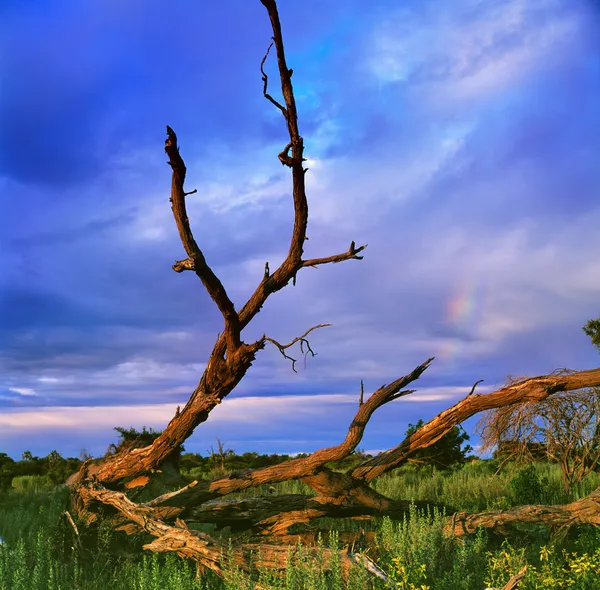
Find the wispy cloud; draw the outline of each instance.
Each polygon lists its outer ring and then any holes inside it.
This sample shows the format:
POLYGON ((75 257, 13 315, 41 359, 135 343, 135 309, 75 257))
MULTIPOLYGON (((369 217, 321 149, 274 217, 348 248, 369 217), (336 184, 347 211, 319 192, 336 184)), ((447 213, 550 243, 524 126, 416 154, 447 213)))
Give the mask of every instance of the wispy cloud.
POLYGON ((32 396, 36 395, 36 393, 34 389, 28 388, 24 388, 8 387, 9 391, 11 391, 23 396, 32 396))
POLYGON ((436 2, 425 2, 417 6, 405 7, 395 12, 372 33, 372 51, 365 59, 372 74, 383 83, 402 83, 423 98, 442 104, 454 101, 494 99, 502 92, 514 90, 527 74, 537 75, 540 71, 569 59, 576 51, 582 30, 586 28, 585 13, 578 2, 569 6, 559 0, 495 2, 484 3, 465 0, 449 6, 441 6, 436 2))

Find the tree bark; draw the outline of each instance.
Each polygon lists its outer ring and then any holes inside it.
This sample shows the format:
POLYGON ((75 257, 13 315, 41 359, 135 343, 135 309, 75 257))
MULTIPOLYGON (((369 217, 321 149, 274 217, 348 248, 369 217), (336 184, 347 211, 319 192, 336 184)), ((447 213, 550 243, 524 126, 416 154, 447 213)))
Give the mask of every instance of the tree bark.
POLYGON ((489 529, 504 535, 511 533, 511 527, 545 525, 562 534, 572 526, 589 525, 600 526, 600 487, 587 496, 577 501, 563 505, 546 506, 538 505, 530 505, 513 508, 508 510, 474 514, 468 514, 464 512, 455 513, 448 525, 448 531, 458 536, 473 533, 480 527, 489 529))

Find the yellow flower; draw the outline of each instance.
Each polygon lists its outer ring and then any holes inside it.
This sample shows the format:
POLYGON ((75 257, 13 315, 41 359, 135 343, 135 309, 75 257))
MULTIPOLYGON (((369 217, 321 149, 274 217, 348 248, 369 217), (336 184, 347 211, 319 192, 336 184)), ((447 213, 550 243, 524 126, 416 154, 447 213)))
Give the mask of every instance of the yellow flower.
POLYGON ((542 546, 540 550, 540 560, 543 561, 548 561, 549 558, 552 553, 553 552, 546 547, 548 546, 542 546))

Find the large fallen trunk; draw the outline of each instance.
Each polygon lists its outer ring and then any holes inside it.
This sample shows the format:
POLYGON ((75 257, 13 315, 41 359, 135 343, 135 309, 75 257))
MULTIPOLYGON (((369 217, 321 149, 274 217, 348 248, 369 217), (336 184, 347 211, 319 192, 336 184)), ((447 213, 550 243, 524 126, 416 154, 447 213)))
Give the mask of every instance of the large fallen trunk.
MULTIPOLYGON (((433 419, 391 451, 364 462, 348 474, 331 471, 324 463, 348 456, 360 441, 369 418, 378 407, 413 391, 400 391, 402 387, 415 380, 429 365, 430 359, 407 375, 376 391, 361 404, 344 441, 338 446, 320 450, 309 456, 266 468, 234 472, 211 481, 194 481, 180 489, 141 504, 134 503, 122 492, 106 488, 94 474, 91 463, 84 467, 72 482, 79 504, 81 514, 95 514, 99 506, 109 506, 116 510, 111 516, 115 528, 130 533, 147 532, 157 538, 145 548, 155 551, 175 551, 221 574, 224 545, 217 537, 191 530, 186 523, 214 523, 218 528, 229 527, 236 533, 251 533, 251 537, 234 546, 233 564, 243 571, 251 571, 251 555, 260 547, 263 566, 284 570, 290 545, 316 545, 319 530, 310 525, 322 517, 368 520, 382 516, 401 521, 409 511, 412 502, 387 498, 367 485, 374 464, 381 473, 395 469, 415 451, 433 444, 447 432, 477 411, 544 397, 558 392, 597 384, 600 380, 600 370, 532 378, 513 384, 490 394, 467 397, 433 419), (239 499, 223 497, 258 485, 275 483, 298 478, 313 489, 316 496, 289 495, 239 499)), ((481 526, 505 533, 509 532, 509 525, 526 524, 544 525, 559 529, 580 524, 600 524, 600 489, 583 499, 564 506, 525 506, 505 511, 470 515, 435 502, 416 502, 417 508, 437 508, 451 515, 446 531, 457 535, 473 533, 481 526)), ((345 545, 337 557, 346 573, 357 560, 372 569, 372 564, 359 559, 350 548, 366 538, 361 532, 344 534, 339 538, 345 545)), ((326 549, 324 564, 331 556, 331 549, 326 549)))

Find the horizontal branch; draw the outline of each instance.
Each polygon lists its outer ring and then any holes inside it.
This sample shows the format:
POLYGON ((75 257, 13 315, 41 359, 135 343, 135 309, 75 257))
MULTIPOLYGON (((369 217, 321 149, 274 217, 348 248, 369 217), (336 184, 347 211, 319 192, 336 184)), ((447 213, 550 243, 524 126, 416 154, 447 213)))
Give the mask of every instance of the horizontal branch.
MULTIPOLYGON (((138 505, 144 513, 162 521, 173 521, 180 519, 191 522, 213 523, 219 528, 228 527, 236 531, 253 530, 264 536, 275 535, 279 537, 288 535, 291 527, 301 524, 307 524, 319 518, 363 518, 387 516, 393 520, 402 520, 413 506, 421 510, 436 509, 447 514, 456 512, 455 508, 438 502, 422 501, 396 500, 385 497, 362 482, 354 480, 348 475, 325 468, 314 475, 302 478, 303 482, 320 491, 320 495, 314 496, 298 494, 274 495, 264 495, 260 497, 236 499, 228 498, 216 498, 208 500, 206 482, 201 482, 198 491, 204 492, 202 501, 194 505, 193 500, 201 500, 200 493, 194 497, 188 493, 199 484, 197 480, 176 492, 172 492, 138 505)), ((116 518, 114 522, 115 527, 130 534, 140 532, 139 526, 127 519, 116 518)))
POLYGON ((353 452, 362 439, 366 425, 377 408, 410 393, 403 388, 419 378, 434 359, 430 358, 407 375, 375 391, 367 400, 360 404, 344 440, 338 445, 316 451, 307 457, 293 459, 277 465, 255 469, 247 469, 233 472, 228 475, 209 482, 203 481, 195 482, 178 491, 163 495, 145 505, 149 507, 178 507, 182 508, 200 504, 219 497, 263 484, 271 484, 294 479, 302 479, 320 495, 341 496, 346 495, 367 506, 376 506, 381 508, 386 505, 388 499, 378 494, 361 480, 354 479, 348 475, 336 473, 324 468, 326 463, 343 459, 353 452))
POLYGON ((212 523, 222 527, 228 526, 237 531, 252 529, 274 517, 279 527, 280 533, 301 522, 308 522, 317 518, 327 517, 334 518, 351 518, 359 516, 387 516, 393 520, 402 520, 409 512, 412 506, 425 510, 434 508, 447 513, 456 511, 442 503, 425 501, 393 500, 389 499, 384 508, 363 505, 357 502, 337 503, 327 497, 312 497, 300 494, 286 494, 238 499, 220 499, 207 502, 199 506, 192 507, 186 512, 185 519, 193 522, 212 523), (309 519, 303 517, 307 510, 311 514, 309 519))
MULTIPOLYGON (((231 566, 236 567, 248 574, 252 571, 252 561, 257 545, 250 543, 233 547, 203 532, 189 529, 183 520, 177 519, 174 525, 169 525, 154 516, 151 509, 133 502, 123 493, 102 488, 89 482, 80 491, 84 500, 112 506, 128 520, 134 523, 138 528, 156 537, 154 541, 143 546, 144 549, 156 552, 176 552, 179 556, 189 558, 212 570, 220 576, 224 578, 223 556, 228 555, 231 560, 231 566)), ((261 541, 260 546, 261 566, 269 569, 284 572, 290 561, 290 548, 286 545, 268 544, 261 541)), ((321 547, 318 549, 325 568, 330 567, 330 561, 334 558, 338 560, 346 577, 355 559, 348 549, 334 550, 321 547)), ((296 562, 296 556, 292 553, 292 563, 296 562)), ((257 590, 261 588, 258 584, 254 586, 257 590)))
POLYGON ((510 532, 509 527, 521 525, 545 525, 563 533, 572 526, 591 525, 600 528, 600 487, 580 500, 564 505, 545 506, 541 505, 527 505, 506 510, 475 514, 470 514, 463 512, 454 514, 447 526, 447 531, 457 536, 473 533, 480 527, 490 529, 502 534, 510 532))
POLYGON ((315 267, 322 264, 331 263, 338 263, 346 260, 353 259, 361 260, 365 257, 356 255, 366 248, 368 244, 363 245, 357 248, 355 246, 355 242, 352 240, 349 250, 343 253, 326 257, 307 260, 302 260, 302 267, 315 267))
POLYGON ((359 408, 351 424, 344 440, 338 445, 318 450, 307 457, 295 459, 281 464, 245 472, 238 477, 231 477, 225 480, 212 481, 210 490, 218 490, 222 493, 229 493, 264 483, 274 483, 311 475, 315 473, 328 462, 341 460, 353 452, 361 440, 367 423, 376 409, 389 402, 405 394, 402 390, 406 385, 419 378, 433 360, 432 357, 407 375, 396 380, 392 383, 377 390, 359 408))

